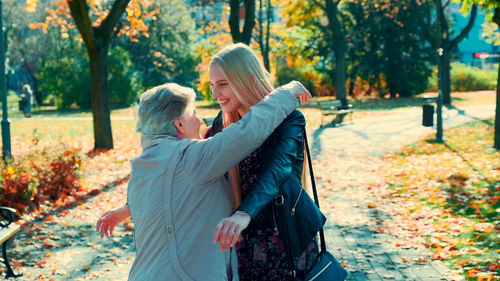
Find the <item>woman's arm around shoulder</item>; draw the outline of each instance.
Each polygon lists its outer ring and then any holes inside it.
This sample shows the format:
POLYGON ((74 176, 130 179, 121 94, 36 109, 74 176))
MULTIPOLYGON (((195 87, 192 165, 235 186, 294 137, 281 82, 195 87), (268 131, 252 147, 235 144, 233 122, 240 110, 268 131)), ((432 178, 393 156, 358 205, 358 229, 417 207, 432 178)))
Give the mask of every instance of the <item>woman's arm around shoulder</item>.
POLYGON ((208 182, 225 174, 228 170, 261 145, 265 140, 285 118, 297 108, 298 104, 296 97, 301 97, 302 101, 305 99, 301 96, 305 94, 310 98, 309 92, 299 83, 295 81, 277 89, 256 105, 252 106, 250 112, 246 114, 242 120, 230 125, 221 132, 213 137, 205 140, 191 140, 183 152, 184 162, 185 167, 194 172, 201 182, 208 182))

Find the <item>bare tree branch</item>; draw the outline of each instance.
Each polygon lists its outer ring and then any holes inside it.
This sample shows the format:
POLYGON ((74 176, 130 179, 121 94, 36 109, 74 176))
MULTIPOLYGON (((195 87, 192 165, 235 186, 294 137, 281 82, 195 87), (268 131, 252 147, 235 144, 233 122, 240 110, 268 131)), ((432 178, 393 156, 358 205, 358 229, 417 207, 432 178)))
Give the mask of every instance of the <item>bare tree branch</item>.
POLYGON ((89 50, 93 50, 96 48, 95 39, 92 32, 91 21, 89 17, 89 13, 88 6, 85 0, 66 0, 70 10, 71 15, 83 39, 89 50))
POLYGON ((447 41, 449 40, 449 28, 442 4, 441 0, 434 0, 436 7, 436 9, 440 30, 441 35, 439 37, 447 41), (443 34, 445 38, 442 38, 443 34))
POLYGON ((475 3, 472 7, 469 20, 467 24, 458 36, 453 39, 450 43, 450 47, 454 47, 455 46, 468 35, 469 31, 472 29, 477 13, 477 6, 475 3))
POLYGON ((500 6, 494 9, 494 15, 492 21, 496 23, 499 27, 500 25, 500 6))
POLYGON ((112 33, 115 27, 119 21, 127 6, 130 1, 131 0, 116 0, 113 4, 113 5, 109 13, 106 17, 101 23, 99 27, 99 29, 103 37, 103 39, 107 41, 110 40, 112 33))
POLYGON ((446 2, 445 3, 443 6, 444 9, 450 4, 451 0, 449 0, 446 2))

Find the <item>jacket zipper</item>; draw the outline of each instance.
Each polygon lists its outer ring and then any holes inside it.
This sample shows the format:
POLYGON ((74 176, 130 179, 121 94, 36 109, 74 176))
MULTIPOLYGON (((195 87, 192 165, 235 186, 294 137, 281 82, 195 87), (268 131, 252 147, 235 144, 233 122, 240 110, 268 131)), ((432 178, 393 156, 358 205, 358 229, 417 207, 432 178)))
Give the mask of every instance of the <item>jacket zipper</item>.
POLYGON ((275 215, 275 206, 273 202, 272 214, 274 223, 274 229, 275 235, 279 235, 279 231, 276 220, 275 215))
POLYGON ((300 192, 291 210, 291 216, 294 216, 296 207, 303 191, 303 188, 301 188, 300 192))

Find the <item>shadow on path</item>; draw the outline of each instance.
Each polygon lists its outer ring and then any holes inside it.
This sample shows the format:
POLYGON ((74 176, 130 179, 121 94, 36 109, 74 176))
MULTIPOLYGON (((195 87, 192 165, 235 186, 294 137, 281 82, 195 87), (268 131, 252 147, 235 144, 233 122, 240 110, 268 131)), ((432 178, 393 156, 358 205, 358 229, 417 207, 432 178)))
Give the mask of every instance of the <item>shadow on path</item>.
POLYGON ((459 108, 452 105, 447 108, 450 110, 454 110, 458 113, 457 114, 465 116, 477 121, 480 121, 490 126, 493 126, 494 124, 489 122, 489 121, 483 118, 481 118, 468 114, 466 110, 462 109, 459 108))
MULTIPOLYGON (((451 272, 439 261, 430 260, 431 253, 422 246, 417 249, 398 244, 398 239, 380 231, 384 221, 396 219, 369 206, 383 203, 377 197, 370 194, 370 187, 374 184, 385 184, 383 172, 379 169, 384 160, 382 156, 387 152, 394 151, 407 144, 412 143, 434 132, 434 128, 426 128, 421 125, 421 112, 416 110, 401 111, 390 115, 363 119, 347 126, 334 127, 328 126, 322 127, 312 132, 312 157, 315 162, 315 171, 322 209, 328 219, 325 230, 328 249, 342 262, 344 262, 349 273, 347 280, 363 281, 368 280, 414 280, 425 281, 446 280, 451 272)), ((443 110, 444 129, 475 120, 482 120, 492 115, 492 107, 473 107, 466 110, 456 108, 443 110)))

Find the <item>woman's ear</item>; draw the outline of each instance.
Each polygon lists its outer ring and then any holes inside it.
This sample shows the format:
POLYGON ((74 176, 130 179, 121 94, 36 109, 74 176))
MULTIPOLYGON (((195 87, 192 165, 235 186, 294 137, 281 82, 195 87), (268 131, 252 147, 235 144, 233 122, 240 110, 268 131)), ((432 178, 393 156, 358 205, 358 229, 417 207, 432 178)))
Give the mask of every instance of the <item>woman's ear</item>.
POLYGON ((184 128, 182 122, 181 117, 178 118, 173 122, 175 126, 176 127, 178 132, 180 133, 182 132, 184 128))

